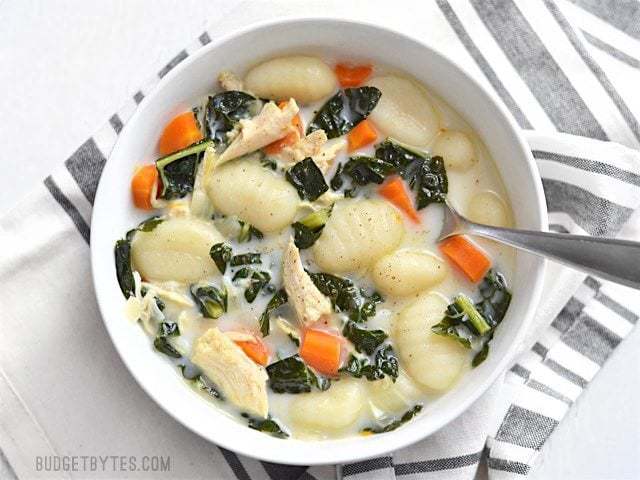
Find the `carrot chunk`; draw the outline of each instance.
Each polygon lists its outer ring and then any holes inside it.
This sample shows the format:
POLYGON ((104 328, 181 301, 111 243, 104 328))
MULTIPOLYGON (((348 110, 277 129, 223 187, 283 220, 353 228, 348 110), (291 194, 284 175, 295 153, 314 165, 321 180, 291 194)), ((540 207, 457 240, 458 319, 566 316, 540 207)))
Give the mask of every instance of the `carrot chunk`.
POLYGON ((257 337, 255 337, 255 341, 250 340, 244 341, 234 341, 244 352, 244 353, 256 363, 263 366, 267 366, 269 359, 269 353, 267 348, 264 342, 257 337))
POLYGON ((400 177, 396 176, 390 179, 378 188, 379 194, 405 213, 414 223, 420 223, 421 220, 416 210, 410 197, 404 182, 400 177))
MULTIPOLYGON (((296 131, 292 131, 282 138, 271 143, 263 148, 264 152, 269 155, 274 155, 280 152, 284 147, 292 145, 297 142, 300 137, 304 134, 301 117, 298 113, 292 120, 292 124, 296 131)), ((278 102, 278 107, 282 109, 289 102, 285 101, 278 102)))
POLYGON ((340 337, 321 330, 307 329, 304 334, 300 350, 300 354, 306 363, 321 373, 332 376, 336 376, 338 372, 340 362, 341 344, 340 337))
POLYGON ((202 139, 203 136, 198 126, 193 112, 189 111, 174 117, 165 127, 161 135, 159 142, 159 151, 164 156, 185 148, 202 139))
POLYGON ((365 119, 356 125, 349 133, 347 138, 348 140, 348 151, 352 152, 362 147, 374 142, 377 138, 377 133, 370 121, 365 119))
POLYGON ((453 236, 442 241, 439 246, 442 253, 455 265, 464 273, 469 280, 475 283, 479 282, 485 275, 491 265, 491 261, 483 251, 469 240, 463 236, 453 236))
POLYGON ((371 65, 366 65, 352 66, 344 64, 336 64, 335 71, 339 82, 342 87, 355 87, 360 85, 371 75, 372 71, 371 65))
POLYGON ((131 188, 134 204, 137 207, 146 210, 150 210, 153 208, 151 203, 154 186, 157 185, 158 179, 158 172, 155 165, 146 165, 137 170, 131 181, 131 188))

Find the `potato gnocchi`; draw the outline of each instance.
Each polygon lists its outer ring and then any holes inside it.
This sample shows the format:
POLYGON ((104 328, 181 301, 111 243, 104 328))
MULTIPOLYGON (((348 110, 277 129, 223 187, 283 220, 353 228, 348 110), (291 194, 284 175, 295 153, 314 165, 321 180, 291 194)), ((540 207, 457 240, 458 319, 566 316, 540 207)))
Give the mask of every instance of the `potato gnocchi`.
POLYGON ((201 397, 250 428, 281 438, 320 439, 389 432, 420 414, 422 406, 456 386, 466 371, 480 365, 490 354, 490 342, 507 313, 511 296, 506 279, 512 278, 513 253, 505 247, 491 244, 481 247, 462 238, 436 244, 443 216, 441 204, 448 197, 474 221, 503 226, 511 224, 511 211, 499 177, 484 146, 465 121, 417 81, 380 65, 336 63, 304 53, 265 60, 245 72, 216 71, 222 90, 193 101, 193 107, 169 122, 161 136, 156 163, 136 168, 131 183, 134 207, 154 214, 115 243, 115 275, 126 302, 122 313, 142 326, 150 344, 201 397))

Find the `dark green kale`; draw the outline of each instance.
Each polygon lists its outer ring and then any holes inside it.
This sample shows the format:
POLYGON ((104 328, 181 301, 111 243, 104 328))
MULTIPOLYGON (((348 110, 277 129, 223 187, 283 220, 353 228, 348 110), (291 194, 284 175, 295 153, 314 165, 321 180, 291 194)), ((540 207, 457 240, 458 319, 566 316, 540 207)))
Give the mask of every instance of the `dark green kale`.
POLYGON ((250 252, 252 253, 248 253, 232 256, 230 260, 230 265, 233 267, 244 265, 255 264, 261 264, 261 253, 256 253, 250 252))
POLYGON ((159 216, 154 216, 139 224, 136 230, 144 232, 150 232, 154 230, 157 226, 165 220, 165 219, 159 216))
POLYGON ((226 144, 228 139, 226 134, 232 130, 239 121, 239 120, 249 118, 258 114, 262 106, 262 102, 254 97, 244 92, 238 91, 227 91, 215 95, 208 100, 205 113, 205 135, 217 144, 226 144))
POLYGON ((390 377, 395 381, 398 375, 398 360, 390 344, 378 348, 373 358, 373 364, 369 358, 359 358, 351 354, 345 366, 339 370, 356 378, 364 377, 370 381, 380 380, 386 375, 390 377))
POLYGON ((219 400, 224 400, 224 397, 213 383, 203 375, 198 375, 195 379, 196 385, 199 389, 205 391, 209 395, 219 400))
POLYGON ((129 240, 125 239, 121 239, 116 242, 114 250, 115 258, 115 263, 117 279, 121 290, 126 299, 135 294, 135 284, 131 262, 131 245, 129 240))
POLYGON ((377 146, 375 157, 395 167, 395 171, 408 183, 410 188, 416 191, 416 207, 419 211, 431 203, 443 203, 448 191, 448 179, 442 157, 429 157, 424 153, 413 150, 392 141, 388 140, 377 146))
POLYGON ((411 409, 404 413, 400 418, 393 421, 382 427, 369 427, 362 430, 362 432, 366 433, 375 434, 384 433, 392 431, 414 418, 422 409, 422 405, 418 404, 411 409))
POLYGON ((382 330, 369 330, 359 327, 354 321, 348 321, 343 328, 343 336, 349 340, 354 346, 358 352, 363 352, 371 356, 379 346, 387 339, 388 335, 382 330))
POLYGON ((294 244, 300 249, 305 249, 311 247, 320 236, 324 227, 330 216, 333 207, 331 207, 319 210, 308 215, 299 221, 294 223, 292 226, 294 230, 294 244))
POLYGON ((307 134, 319 129, 323 129, 329 138, 335 138, 343 135, 349 132, 353 127, 366 118, 376 106, 381 96, 381 92, 377 88, 369 86, 354 88, 349 88, 339 91, 321 107, 309 125, 307 130, 307 134))
POLYGON ((376 311, 376 304, 383 301, 382 297, 376 292, 369 295, 362 289, 358 289, 351 280, 322 272, 318 273, 307 272, 316 287, 325 295, 331 299, 333 307, 336 312, 344 312, 348 314, 351 321, 358 323, 364 322, 369 318, 375 315, 376 311))
POLYGON ((203 285, 193 284, 190 289, 191 294, 196 304, 199 308, 204 317, 216 319, 218 318, 227 311, 227 290, 223 287, 220 289, 213 285, 203 285))
POLYGON ((162 337, 175 336, 179 336, 180 332, 179 328, 178 323, 165 321, 160 324, 159 329, 158 335, 162 337))
POLYGON ((471 349, 475 343, 482 345, 480 350, 475 356, 472 362, 474 367, 480 364, 487 358, 489 351, 489 342, 493 337, 496 328, 501 322, 505 316, 511 300, 511 294, 502 275, 494 270, 490 270, 483 279, 478 288, 481 299, 475 305, 467 296, 460 294, 454 298, 453 302, 448 306, 442 321, 430 328, 436 334, 449 337, 457 341, 466 348, 471 349))
POLYGON ((166 336, 157 336, 154 341, 154 345, 155 349, 164 354, 170 357, 175 358, 181 358, 182 354, 173 347, 166 336))
POLYGON ((225 274, 227 266, 232 256, 232 250, 230 246, 224 243, 217 243, 212 246, 210 250, 210 256, 215 263, 217 267, 221 274, 225 274))
POLYGON ((311 158, 307 157, 294 165, 286 172, 285 177, 296 189, 301 199, 306 199, 310 201, 314 201, 329 189, 322 172, 311 158))
POLYGON ((255 237, 257 239, 263 239, 264 235, 262 232, 251 225, 243 221, 239 220, 240 227, 240 231, 237 237, 237 242, 242 243, 247 242, 251 240, 255 237))
POLYGON ((342 174, 346 175, 351 178, 352 185, 357 186, 364 186, 372 183, 381 184, 387 176, 397 173, 396 166, 382 159, 373 157, 363 156, 356 156, 349 159, 343 167, 342 174))
POLYGON ((282 427, 269 416, 267 419, 263 419, 251 417, 247 415, 242 415, 248 419, 248 427, 269 434, 277 438, 288 438, 289 434, 282 429, 282 427))
POLYGON ((261 315, 259 319, 259 324, 261 332, 264 338, 269 334, 270 328, 270 317, 271 313, 287 303, 288 299, 287 292, 283 289, 281 289, 275 293, 268 303, 264 311, 261 315))
POLYGON ((253 271, 250 277, 249 284, 245 290, 244 294, 245 298, 248 303, 252 303, 255 299, 260 291, 269 283, 271 279, 271 275, 267 272, 263 271, 253 271))
POLYGON ((343 165, 341 162, 337 167, 336 171, 333 177, 330 182, 330 186, 333 191, 337 191, 341 189, 342 188, 344 184, 344 180, 342 178, 343 165))
POLYGON ((157 197, 168 200, 183 197, 194 190, 193 189, 198 161, 200 154, 205 151, 207 147, 213 146, 213 141, 205 139, 176 152, 156 160, 156 165, 162 184, 162 188, 157 197))
POLYGON ((326 378, 317 376, 302 360, 298 355, 294 355, 271 364, 266 369, 269 379, 269 385, 272 390, 277 393, 289 393, 294 394, 310 392, 313 386, 321 390, 329 389, 330 381, 326 378))

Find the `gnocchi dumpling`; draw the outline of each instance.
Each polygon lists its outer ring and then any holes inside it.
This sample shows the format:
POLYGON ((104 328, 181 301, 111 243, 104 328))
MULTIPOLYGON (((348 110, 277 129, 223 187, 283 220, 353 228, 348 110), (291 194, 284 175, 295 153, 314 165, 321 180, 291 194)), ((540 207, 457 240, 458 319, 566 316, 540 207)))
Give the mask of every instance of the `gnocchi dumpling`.
POLYGON ((458 131, 448 130, 441 133, 437 138, 433 146, 432 151, 433 156, 442 156, 447 169, 451 169, 465 171, 472 167, 475 161, 475 152, 473 144, 469 137, 465 134, 458 131))
POLYGON ((287 56, 273 59, 260 64, 251 69, 246 75, 244 83, 246 89, 261 98, 277 100, 292 98, 303 104, 319 100, 331 94, 337 87, 337 81, 334 73, 331 68, 320 59, 310 56, 287 56))
POLYGON ((381 98, 369 117, 384 134, 405 143, 417 146, 427 146, 438 133, 440 122, 438 114, 424 90, 409 79, 395 76, 384 76, 374 78, 366 83, 377 88, 382 92, 381 98))
POLYGON ((365 404, 365 387, 362 382, 350 378, 333 383, 330 389, 325 391, 317 391, 296 395, 291 402, 289 410, 292 421, 301 428, 311 433, 318 433, 339 431, 353 424, 358 418, 365 404))
POLYGON ((320 269, 334 273, 353 271, 370 265, 380 257, 394 250, 401 242, 405 232, 402 217, 398 210, 385 201, 379 200, 358 200, 348 199, 336 202, 332 213, 323 230, 321 235, 312 248, 314 258, 320 269))
POLYGON ((447 300, 437 292, 423 295, 400 312, 394 321, 393 333, 400 360, 407 370, 408 374, 417 382, 424 386, 437 391, 443 391, 451 387, 463 371, 464 366, 468 361, 468 351, 453 339, 438 335, 431 331, 431 327, 443 319, 447 305, 447 300))
POLYGON ((207 182, 207 192, 215 210, 226 215, 234 215, 247 222, 263 232, 276 232, 292 223, 299 203, 298 191, 282 177, 252 160, 241 159, 223 165, 216 169, 207 182))
POLYGON ((506 227, 510 225, 509 213, 503 200, 495 193, 491 191, 483 191, 473 196, 470 200, 466 213, 468 218, 474 222, 501 227, 506 227))
POLYGON ((406 373, 401 368, 395 382, 387 376, 380 380, 367 382, 369 403, 374 417, 385 416, 391 413, 397 413, 405 411, 409 407, 413 405, 423 394, 420 390, 406 373))
POLYGON ((376 287, 383 295, 400 296, 406 296, 418 293, 440 282, 446 277, 448 270, 444 262, 430 252, 417 250, 398 250, 379 259, 372 267, 371 276, 376 287))
POLYGON ((148 232, 138 231, 133 238, 131 248, 131 256, 134 268, 139 272, 144 279, 159 281, 195 282, 220 273, 209 254, 211 246, 224 240, 215 228, 211 222, 194 218, 182 217, 174 217, 163 221, 152 230, 148 232))

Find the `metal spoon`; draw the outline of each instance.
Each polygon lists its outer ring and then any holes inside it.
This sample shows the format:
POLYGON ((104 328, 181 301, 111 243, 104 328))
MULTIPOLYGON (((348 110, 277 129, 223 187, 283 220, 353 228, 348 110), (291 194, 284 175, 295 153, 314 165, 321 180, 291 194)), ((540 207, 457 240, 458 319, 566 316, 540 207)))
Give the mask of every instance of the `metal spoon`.
POLYGON ((493 240, 545 257, 555 260, 563 264, 621 284, 635 288, 640 288, 640 242, 616 239, 504 228, 475 223, 460 215, 447 200, 445 207, 445 215, 443 227, 438 242, 458 234, 475 235, 493 240))

